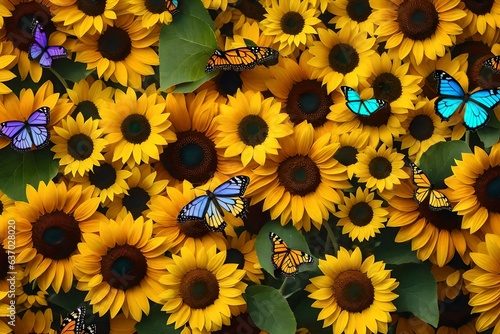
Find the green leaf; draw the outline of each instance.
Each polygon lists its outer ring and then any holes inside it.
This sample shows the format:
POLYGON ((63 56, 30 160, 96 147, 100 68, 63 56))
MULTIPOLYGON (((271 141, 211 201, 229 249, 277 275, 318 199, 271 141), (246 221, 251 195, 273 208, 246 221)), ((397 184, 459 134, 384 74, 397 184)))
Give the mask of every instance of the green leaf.
MULTIPOLYGON (((283 226, 277 221, 272 221, 265 224, 260 231, 257 237, 255 245, 259 262, 264 270, 274 276, 274 268, 271 261, 272 245, 269 236, 269 232, 274 232, 286 242, 287 246, 293 249, 300 250, 305 252, 311 254, 309 247, 303 235, 294 227, 290 224, 283 226)), ((304 264, 299 268, 299 272, 311 270, 316 270, 319 261, 316 258, 312 264, 304 264)))
POLYGON ((14 200, 26 201, 26 185, 31 184, 36 188, 40 181, 48 182, 57 174, 59 166, 57 161, 53 159, 54 153, 47 147, 43 149, 21 153, 15 151, 9 146, 0 151, 0 161, 2 161, 2 167, 0 170, 0 189, 8 196, 14 200))
POLYGON ((321 309, 312 307, 313 300, 308 298, 304 298, 301 303, 300 302, 294 310, 293 310, 297 320, 298 328, 307 328, 311 333, 320 334, 331 334, 332 330, 331 326, 323 328, 323 321, 318 321, 318 316, 321 309))
POLYGON ((416 256, 416 253, 411 248, 411 242, 397 243, 394 241, 399 229, 393 228, 385 228, 381 230, 381 234, 377 235, 376 239, 377 247, 374 248, 373 253, 377 261, 382 261, 387 264, 391 264, 395 265, 409 263, 422 263, 416 256))
POLYGON ((166 89, 175 85, 198 81, 199 85, 213 77, 205 73, 204 69, 208 60, 218 46, 215 36, 215 26, 207 11, 200 0, 196 1, 191 0, 183 3, 182 11, 175 15, 174 20, 168 25, 163 25, 160 35, 159 47, 160 65, 160 81, 162 89, 166 89))
POLYGON ((394 302, 398 312, 410 312, 422 320, 437 328, 439 318, 439 314, 437 294, 437 287, 435 279, 430 270, 430 265, 424 264, 412 264, 414 263, 395 266, 391 274, 401 284, 393 291, 400 296, 394 302))
POLYGON ((59 59, 54 61, 52 68, 52 70, 56 71, 61 77, 65 79, 73 82, 77 82, 81 80, 86 78, 86 77, 95 70, 86 70, 87 64, 85 63, 76 62, 72 60, 67 58, 62 58, 64 59, 59 59))
POLYGON ((272 334, 291 334, 295 333, 297 323, 293 314, 286 300, 276 289, 269 287, 256 285, 247 288, 244 295, 250 316, 254 322, 260 329, 272 334))
POLYGON ((500 137, 500 132, 498 128, 490 127, 489 125, 478 130, 477 133, 480 139, 483 143, 486 148, 490 147, 497 143, 499 141, 500 137))
POLYGON ((182 332, 183 326, 175 330, 175 323, 169 325, 165 325, 169 316, 167 313, 161 310, 161 305, 156 304, 152 304, 149 315, 147 316, 143 315, 143 317, 140 322, 136 324, 135 328, 139 334, 155 334, 162 333, 177 334, 182 332))
POLYGON ((420 159, 419 166, 424 172, 432 184, 439 182, 452 175, 451 165, 452 166, 456 165, 455 159, 461 160, 462 153, 470 153, 471 151, 468 145, 464 141, 456 140, 455 141, 439 142, 429 147, 427 151, 423 153, 420 159))

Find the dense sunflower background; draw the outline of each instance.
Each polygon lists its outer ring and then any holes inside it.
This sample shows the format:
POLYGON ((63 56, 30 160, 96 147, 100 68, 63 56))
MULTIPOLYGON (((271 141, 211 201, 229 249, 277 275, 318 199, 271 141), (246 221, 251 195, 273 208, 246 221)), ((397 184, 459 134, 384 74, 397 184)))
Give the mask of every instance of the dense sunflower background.
POLYGON ((484 60, 500 54, 500 0, 97 0, 0 0, 0 122, 27 119, 36 108, 50 107, 50 146, 18 154, 4 137, 0 139, 0 333, 57 333, 63 318, 80 306, 87 305, 86 324, 96 324, 98 333, 269 333, 273 334, 374 333, 500 333, 500 107, 492 113, 486 126, 472 133, 463 125, 463 111, 442 122, 433 109, 437 94, 433 70, 445 70, 468 91, 500 88, 500 75, 482 66, 484 60), (187 203, 236 175, 247 175, 251 181, 244 195, 249 205, 246 217, 226 215, 225 233, 210 231, 202 219, 179 223, 176 218, 187 203), (224 50, 254 45, 273 48, 281 54, 277 60, 251 70, 204 73, 205 64, 216 48, 224 50), (314 263, 301 266, 296 277, 283 277, 272 265, 270 231, 282 237, 289 247, 312 255, 314 263), (50 69, 28 58, 33 18, 44 26, 50 45, 65 46, 68 58, 55 60, 50 69), (451 203, 452 210, 431 210, 428 198, 419 204, 414 198, 416 188, 408 162, 415 162, 451 203), (384 99, 388 105, 368 117, 359 117, 347 108, 340 86, 350 86, 365 99, 384 99), (170 14, 167 4, 178 4, 178 13, 170 14))

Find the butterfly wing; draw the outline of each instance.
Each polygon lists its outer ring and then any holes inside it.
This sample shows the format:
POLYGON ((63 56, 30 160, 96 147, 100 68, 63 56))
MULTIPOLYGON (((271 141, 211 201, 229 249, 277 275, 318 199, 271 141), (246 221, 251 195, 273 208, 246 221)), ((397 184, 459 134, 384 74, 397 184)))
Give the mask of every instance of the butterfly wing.
POLYGON ((271 59, 275 59, 279 56, 279 52, 271 48, 254 46, 231 49, 224 52, 216 49, 214 53, 210 58, 205 69, 206 72, 211 72, 218 69, 223 70, 231 70, 235 71, 250 70, 256 66, 262 64, 271 59))
POLYGON ((314 260, 312 256, 302 251, 290 249, 287 245, 278 235, 273 232, 270 232, 269 235, 272 245, 272 251, 271 260, 274 267, 277 273, 280 273, 286 276, 293 276, 298 273, 298 267, 305 263, 313 263, 314 260))
POLYGON ((218 203, 213 205, 219 205, 223 209, 229 212, 237 217, 244 216, 246 213, 248 204, 246 200, 242 197, 245 192, 250 180, 249 176, 239 175, 231 178, 217 187, 213 192, 214 199, 218 203))
POLYGON ((210 203, 210 199, 206 194, 201 196, 197 197, 183 207, 179 213, 177 218, 178 222, 184 222, 192 220, 203 219, 210 203))
POLYGON ((178 1, 176 0, 165 0, 165 3, 168 11, 173 15, 177 13, 178 11, 178 1))
POLYGON ((466 96, 460 84, 454 78, 444 71, 438 70, 434 70, 434 78, 437 82, 437 92, 440 96, 436 100, 434 105, 436 114, 443 120, 448 120, 452 116, 455 111, 459 110, 464 103, 466 96))
POLYGON ((28 57, 30 60, 34 60, 44 53, 47 47, 48 41, 47 35, 43 29, 40 23, 35 19, 33 22, 32 32, 33 38, 33 43, 29 45, 28 52, 28 57))
POLYGON ((84 330, 85 326, 84 322, 85 312, 85 306, 81 306, 74 311, 70 313, 68 317, 62 320, 60 332, 62 334, 82 334, 84 330))
POLYGON ((448 198, 441 192, 437 190, 433 189, 430 192, 429 202, 429 206, 431 210, 436 211, 444 209, 451 211, 452 209, 451 204, 448 198))
POLYGON ((15 120, 17 121, 10 121, 4 122, 0 124, 0 136, 4 137, 10 140, 11 140, 17 135, 21 132, 20 131, 24 129, 26 125, 24 122, 15 120))
POLYGON ((94 324, 90 324, 92 325, 88 325, 81 334, 96 334, 97 332, 97 326, 94 324))
POLYGON ((482 65, 484 65, 482 66, 491 70, 495 73, 500 73, 500 56, 495 56, 484 61, 482 65))
POLYGON ((487 124, 490 118, 489 112, 493 113, 493 109, 499 105, 500 101, 500 91, 493 89, 486 89, 477 91, 471 94, 469 98, 466 102, 466 108, 464 114, 464 125, 468 130, 475 131, 480 128, 487 124))
POLYGON ((344 94, 346 98, 346 106, 355 114, 359 116, 366 117, 371 115, 386 106, 387 103, 383 100, 377 99, 362 100, 358 92, 350 87, 346 86, 341 86, 341 89, 344 94))
POLYGON ((414 198, 417 203, 420 204, 429 196, 429 206, 431 210, 435 211, 443 209, 451 210, 451 204, 446 196, 441 192, 432 188, 432 185, 430 181, 420 168, 410 161, 410 166, 412 169, 412 178, 413 182, 417 187, 414 194, 414 198))

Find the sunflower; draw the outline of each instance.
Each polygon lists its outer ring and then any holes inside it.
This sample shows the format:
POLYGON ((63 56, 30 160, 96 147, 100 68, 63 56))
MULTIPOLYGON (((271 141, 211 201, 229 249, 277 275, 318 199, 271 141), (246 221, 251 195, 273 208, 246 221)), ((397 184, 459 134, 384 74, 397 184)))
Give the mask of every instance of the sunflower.
POLYGON ((327 92, 330 93, 341 85, 345 85, 356 88, 360 84, 366 84, 366 80, 370 73, 370 68, 368 65, 372 56, 375 52, 374 48, 376 39, 371 37, 367 37, 366 32, 344 28, 337 33, 329 29, 318 28, 319 41, 315 41, 309 49, 312 57, 307 63, 313 67, 313 74, 316 78, 321 79, 323 83, 327 88, 327 92))
POLYGON ((151 199, 163 193, 168 183, 168 180, 157 180, 157 172, 148 164, 138 166, 132 167, 130 171, 132 175, 128 178, 126 180, 128 187, 127 193, 116 197, 115 199, 108 204, 108 208, 106 215, 111 218, 130 212, 135 220, 142 215, 145 217, 149 211, 148 205, 151 201, 151 199))
POLYGON ((462 153, 462 160, 456 160, 456 166, 452 166, 453 175, 449 177, 444 181, 451 190, 448 197, 453 202, 459 202, 455 205, 453 210, 463 217, 462 226, 463 229, 470 229, 470 233, 474 233, 484 226, 486 232, 493 232, 500 235, 500 214, 499 210, 500 204, 500 142, 492 146, 489 156, 483 149, 476 146, 474 148, 474 153, 462 153))
POLYGON ((103 215, 96 211, 99 204, 99 198, 92 198, 92 187, 83 189, 79 184, 68 189, 64 183, 55 184, 51 181, 47 184, 40 182, 37 189, 27 184, 26 194, 28 202, 18 201, 4 214, 8 217, 16 220, 16 245, 17 263, 22 264, 26 263, 25 274, 29 276, 29 282, 35 280, 41 290, 47 290, 50 285, 56 293, 61 289, 66 292, 70 289, 73 281, 72 258, 77 251, 77 245, 81 240, 81 231, 94 232, 98 230, 99 220, 104 219, 103 215))
POLYGON ((424 261, 428 259, 433 263, 442 267, 451 261, 457 253, 465 263, 470 263, 469 252, 475 249, 480 241, 480 238, 476 235, 472 235, 467 231, 460 229, 461 221, 460 216, 453 212, 446 210, 433 211, 429 208, 427 199, 419 205, 414 199, 414 195, 415 187, 411 181, 406 180, 402 183, 394 187, 391 192, 385 191, 380 194, 389 204, 389 219, 387 223, 387 227, 398 227, 399 229, 395 241, 399 243, 405 242, 411 240, 412 249, 417 251, 416 255, 420 260, 424 261))
POLYGON ((251 91, 244 93, 239 90, 234 97, 230 96, 228 103, 220 106, 220 113, 216 118, 218 125, 219 134, 216 141, 216 148, 225 148, 224 156, 229 157, 240 156, 241 162, 245 168, 251 161, 261 166, 266 163, 266 158, 270 155, 277 155, 280 148, 281 148, 277 138, 282 138, 293 134, 293 128, 288 119, 288 115, 284 113, 280 113, 281 104, 272 97, 265 99, 260 92, 255 93, 251 91))
POLYGON ((53 316, 51 308, 46 308, 43 310, 37 310, 34 312, 29 309, 24 312, 22 319, 18 318, 15 323, 16 324, 13 328, 13 333, 16 334, 37 333, 42 334, 57 334, 57 331, 51 328, 53 321, 53 316))
POLYGON ((264 35, 274 36, 274 43, 279 43, 278 50, 282 56, 288 56, 301 50, 304 50, 313 43, 313 36, 317 34, 316 28, 321 22, 318 17, 319 11, 311 5, 309 1, 294 0, 277 2, 277 0, 272 0, 272 4, 266 8, 267 14, 263 15, 267 17, 259 23, 264 35))
POLYGON ((133 14, 141 18, 142 23, 143 27, 148 28, 148 29, 158 24, 168 24, 173 21, 172 14, 167 10, 167 6, 165 1, 158 2, 151 0, 130 0, 126 9, 124 10, 128 13, 133 14))
POLYGON ((232 4, 236 3, 238 1, 236 0, 202 0, 203 4, 206 9, 210 9, 215 10, 220 9, 224 11, 226 10, 229 3, 232 4))
POLYGON ((439 300, 445 300, 445 298, 449 300, 453 300, 460 294, 465 295, 469 293, 464 282, 463 277, 464 272, 468 269, 470 269, 469 266, 465 265, 461 259, 455 261, 456 257, 448 264, 444 266, 440 267, 434 264, 431 269, 431 271, 437 283, 438 287, 438 296, 439 300))
POLYGON ((361 129, 354 129, 352 131, 340 134, 337 139, 334 139, 334 141, 339 143, 340 147, 335 154, 334 158, 339 161, 340 164, 346 166, 349 179, 353 178, 356 166, 357 158, 359 153, 364 151, 364 150, 368 144, 369 133, 365 132, 361 129))
POLYGON ((335 16, 328 22, 331 24, 335 23, 335 28, 340 30, 344 27, 352 30, 356 29, 367 32, 369 36, 374 36, 376 25, 370 14, 373 12, 369 0, 339 0, 335 1, 332 1, 328 3, 327 11, 335 16))
POLYGON ((359 153, 358 157, 358 161, 355 166, 355 174, 359 179, 360 182, 365 183, 367 188, 372 189, 376 189, 380 192, 385 189, 392 190, 395 184, 400 184, 401 180, 409 178, 409 175, 403 170, 404 162, 404 155, 397 152, 397 149, 392 149, 382 144, 376 151, 372 146, 367 146, 363 152, 359 153))
POLYGON ((340 198, 337 190, 346 189, 351 186, 346 179, 346 168, 332 158, 339 146, 338 143, 331 142, 331 134, 326 134, 314 140, 314 127, 306 121, 295 127, 293 135, 283 138, 280 142, 282 148, 276 156, 271 156, 264 166, 258 167, 253 171, 255 175, 252 180, 247 191, 253 204, 264 200, 263 209, 270 210, 271 218, 276 220, 279 216, 282 225, 286 225, 291 219, 294 226, 298 229, 311 230, 311 223, 319 229, 323 221, 328 219, 330 212, 335 212, 334 203, 340 203, 340 198))
POLYGON ((134 15, 128 14, 117 16, 113 26, 109 26, 98 33, 91 35, 84 35, 78 39, 72 49, 76 54, 76 62, 86 63, 88 70, 97 68, 98 77, 107 80, 111 80, 125 86, 129 86, 135 89, 141 88, 142 76, 155 74, 152 66, 159 65, 159 57, 152 47, 156 45, 159 39, 159 26, 155 26, 150 29, 142 28, 142 22, 136 19, 134 15))
POLYGON ((164 102, 160 95, 153 93, 149 94, 145 92, 137 98, 133 89, 129 87, 126 92, 117 89, 115 96, 115 103, 109 103, 100 111, 101 121, 100 126, 106 134, 105 138, 109 143, 109 150, 113 152, 113 162, 119 159, 131 167, 142 162, 149 163, 150 159, 159 160, 163 149, 163 146, 175 141, 176 137, 174 133, 170 129, 171 123, 168 118, 170 114, 166 111, 164 102))
MULTIPOLYGON (((1 190, 0 193, 0 218, 3 213, 7 209, 11 206, 13 206, 15 202, 4 193, 1 190)), ((8 225, 4 225, 0 224, 0 237, 5 235, 2 233, 4 228, 6 229, 7 228, 6 226, 8 225)), ((2 240, 1 237, 0 240, 1 241, 2 240)))
POLYGON ((2 82, 8 81, 16 77, 15 74, 8 70, 11 66, 16 58, 16 56, 12 54, 12 43, 2 42, 0 45, 0 95, 7 94, 13 91, 2 82))
POLYGON ((392 313, 392 318, 391 327, 395 327, 395 333, 402 334, 435 334, 436 332, 432 326, 415 316, 410 313, 406 313, 402 314, 392 313))
POLYGON ((188 322, 191 328, 198 331, 215 331, 220 329, 223 324, 229 325, 231 316, 236 316, 235 312, 242 306, 246 304, 242 295, 246 288, 247 284, 241 281, 245 275, 245 271, 237 268, 238 264, 230 263, 225 264, 228 252, 224 251, 217 252, 215 245, 207 250, 201 243, 189 242, 182 247, 179 255, 172 255, 172 259, 167 259, 167 269, 168 273, 160 278, 160 283, 165 284, 165 290, 160 294, 163 304, 162 310, 170 314, 166 324, 175 323, 175 328, 179 328, 188 322))
POLYGON ((460 0, 393 0, 389 2, 384 0, 373 0, 371 4, 374 10, 371 17, 379 25, 374 34, 382 41, 386 41, 385 47, 392 54, 391 59, 403 59, 410 55, 417 65, 423 62, 424 58, 434 60, 438 57, 442 57, 445 53, 445 48, 453 46, 456 41, 456 36, 462 34, 462 28, 457 22, 467 14, 459 8, 460 0))
POLYGON ((363 261, 360 248, 355 248, 353 252, 348 252, 345 248, 341 247, 336 257, 326 254, 326 260, 319 259, 319 269, 324 274, 310 279, 311 283, 304 289, 310 293, 308 297, 314 300, 312 307, 321 309, 317 320, 323 320, 323 327, 332 326, 333 332, 351 334, 371 331, 373 333, 387 333, 391 317, 389 312, 397 310, 392 301, 399 296, 392 292, 399 284, 395 279, 390 277, 390 270, 386 270, 383 261, 375 262, 375 257, 371 255, 363 261))
POLYGON ((152 221, 139 217, 135 221, 131 214, 127 214, 114 220, 103 221, 99 228, 99 234, 89 233, 83 233, 82 242, 78 247, 80 254, 75 255, 73 259, 75 277, 78 279, 77 289, 87 292, 86 300, 93 306, 93 313, 98 313, 102 316, 109 311, 112 319, 121 309, 125 315, 139 322, 143 313, 148 315, 150 308, 149 301, 160 303, 159 295, 165 288, 159 282, 161 276, 165 273, 166 258, 164 254, 170 245, 165 243, 165 238, 152 236, 152 221))
POLYGON ((256 237, 251 235, 248 231, 243 231, 239 237, 229 237, 227 240, 228 246, 226 250, 227 254, 225 263, 234 263, 238 264, 238 269, 244 269, 246 274, 244 278, 251 281, 258 285, 264 277, 256 252, 255 245, 256 237))
POLYGON ((481 332, 494 326, 493 332, 497 334, 500 329, 500 301, 497 296, 500 286, 500 251, 499 247, 500 243, 500 236, 493 234, 486 234, 485 241, 480 243, 476 252, 470 254, 475 266, 463 274, 466 283, 466 287, 470 294, 469 306, 472 306, 472 313, 480 313, 475 326, 477 331, 481 332))
POLYGON ((28 275, 25 275, 24 269, 20 268, 16 272, 16 280, 19 280, 20 284, 16 288, 16 304, 28 309, 33 307, 37 307, 48 306, 47 302, 48 292, 40 289, 38 285, 30 283, 28 275))
POLYGON ((99 118, 99 112, 106 103, 113 103, 112 99, 115 89, 111 87, 106 87, 106 84, 100 80, 96 80, 91 76, 89 76, 85 79, 83 79, 73 85, 72 89, 67 88, 67 93, 70 100, 75 106, 72 112, 72 117, 75 118, 79 112, 83 114, 85 120, 91 118, 95 119, 99 118))
POLYGON ((101 138, 103 130, 98 128, 99 121, 90 119, 85 122, 83 116, 80 112, 75 119, 70 116, 62 120, 62 127, 54 126, 55 135, 51 138, 55 145, 51 149, 55 154, 54 159, 60 159, 59 166, 64 166, 64 175, 70 174, 75 175, 78 173, 83 176, 85 172, 92 170, 94 166, 99 166, 104 159, 102 152, 107 145, 107 141, 101 138))
POLYGON ((358 187, 355 194, 350 193, 349 197, 344 196, 341 203, 337 206, 339 210, 333 214, 339 219, 337 226, 343 226, 342 233, 348 234, 353 241, 357 238, 359 242, 375 237, 375 233, 380 233, 380 228, 385 228, 384 224, 387 220, 388 211, 382 205, 383 201, 374 199, 376 194, 365 189, 358 187))
POLYGON ((497 35, 496 34, 499 27, 500 29, 500 0, 493 0, 481 2, 467 0, 463 0, 460 4, 462 9, 467 15, 458 21, 459 25, 464 28, 466 34, 470 36, 479 33, 485 43, 489 45, 494 44, 498 41, 497 35))

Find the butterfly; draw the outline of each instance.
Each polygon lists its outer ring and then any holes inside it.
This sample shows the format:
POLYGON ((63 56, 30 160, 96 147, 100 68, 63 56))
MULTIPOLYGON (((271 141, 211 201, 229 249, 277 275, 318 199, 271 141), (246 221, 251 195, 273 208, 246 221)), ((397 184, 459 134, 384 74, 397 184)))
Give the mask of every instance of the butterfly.
POLYGON ((414 193, 414 198, 417 203, 420 204, 429 196, 429 208, 434 211, 443 210, 441 209, 452 210, 450 202, 446 196, 441 192, 437 190, 433 189, 432 185, 427 177, 419 167, 414 163, 410 161, 410 166, 412 170, 412 178, 413 182, 417 187, 414 193))
POLYGON ((206 190, 206 195, 197 197, 182 208, 178 216, 178 222, 182 222, 200 219, 205 219, 205 223, 208 229, 215 232, 223 231, 227 225, 223 219, 224 215, 224 210, 229 212, 235 216, 240 217, 246 214, 248 205, 245 199, 242 197, 250 181, 249 177, 241 175, 233 177, 228 180, 217 187, 212 191, 206 190))
POLYGON ((178 11, 178 0, 165 0, 165 3, 168 11, 173 15, 177 13, 178 11))
POLYGON ((491 70, 495 73, 500 73, 500 56, 495 56, 493 57, 488 59, 483 62, 482 66, 491 70))
POLYGON ((305 263, 313 263, 314 259, 312 256, 302 251, 290 249, 284 241, 274 232, 270 232, 269 235, 272 245, 272 251, 271 260, 273 265, 275 269, 275 277, 280 273, 286 276, 293 276, 297 274, 299 266, 305 263))
POLYGON ((64 318, 61 324, 60 334, 96 334, 96 325, 94 324, 85 327, 84 319, 85 315, 85 306, 81 306, 74 311, 70 313, 68 317, 64 318))
POLYGON ((47 128, 50 120, 50 108, 45 106, 34 111, 29 117, 27 121, 21 121, 15 120, 4 122, 0 124, 0 136, 11 140, 11 147, 18 152, 23 152, 32 150, 33 145, 37 150, 49 145, 50 133, 47 128))
POLYGON ((362 100, 358 92, 350 87, 346 86, 341 86, 341 89, 346 98, 346 106, 355 114, 359 116, 366 117, 370 116, 387 105, 386 101, 374 98, 366 100, 362 100))
POLYGON ((231 70, 236 71, 249 70, 253 69, 256 65, 260 65, 269 60, 278 58, 279 52, 271 48, 255 46, 248 46, 224 51, 216 50, 209 59, 205 69, 207 73, 220 69, 221 70, 231 70))
POLYGON ((66 49, 62 46, 48 46, 48 37, 41 24, 34 18, 33 23, 32 34, 34 39, 33 43, 29 45, 28 52, 28 57, 30 60, 34 60, 40 57, 39 62, 41 66, 47 68, 51 67, 53 59, 62 58, 67 57, 67 53, 66 49))
POLYGON ((446 72, 439 70, 434 70, 434 77, 439 85, 437 89, 439 96, 434 105, 436 114, 443 120, 448 120, 457 110, 460 111, 465 105, 464 120, 464 124, 467 130, 474 131, 486 125, 490 117, 489 112, 493 112, 493 110, 500 102, 500 92, 496 89, 489 89, 479 90, 470 94, 466 94, 459 83, 451 76, 446 72))

